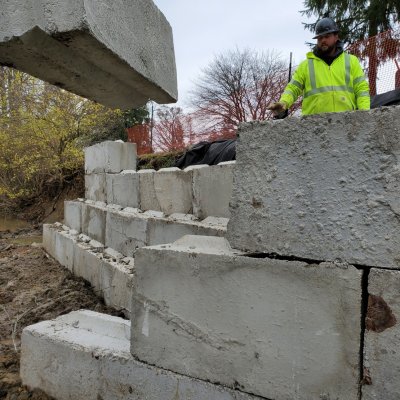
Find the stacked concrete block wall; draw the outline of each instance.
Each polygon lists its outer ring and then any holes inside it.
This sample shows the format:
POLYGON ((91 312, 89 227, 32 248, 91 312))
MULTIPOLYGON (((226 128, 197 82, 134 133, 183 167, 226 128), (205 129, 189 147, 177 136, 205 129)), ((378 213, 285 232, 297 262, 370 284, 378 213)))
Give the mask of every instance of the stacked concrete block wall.
POLYGON ((139 247, 173 242, 186 234, 220 236, 225 236, 228 219, 209 217, 200 222, 192 215, 175 213, 167 217, 161 212, 147 211, 143 213, 140 209, 128 207, 124 208, 118 206, 87 200, 65 201, 65 225, 74 228, 78 233, 82 233, 103 244, 107 247, 114 249, 127 256, 132 256, 139 247))
POLYGON ((143 210, 154 210, 161 211, 168 215, 175 213, 183 213, 192 214, 201 220, 210 216, 229 218, 229 203, 232 191, 233 168, 236 162, 224 162, 213 166, 203 165, 187 167, 184 171, 177 168, 165 168, 157 171, 153 170, 144 170, 138 171, 139 177, 139 184, 140 202, 139 207, 143 210))
POLYGON ((105 142, 85 149, 85 197, 90 200, 119 205, 125 207, 139 208, 143 211, 160 211, 167 215, 178 213, 195 215, 199 220, 211 216, 229 218, 229 203, 232 192, 233 169, 236 161, 224 162, 214 166, 203 165, 187 167, 184 171, 177 168, 163 168, 157 171, 151 169, 136 171, 136 156, 132 155, 137 149, 130 144, 114 142, 105 142))
POLYGON ((129 109, 144 105, 150 98, 161 104, 177 101, 177 90, 176 69, 171 27, 163 15, 151 0, 121 0, 117 2, 100 2, 96 0, 76 0, 72 1, 54 0, 15 0, 2 2, 2 11, 0 15, 0 64, 14 67, 53 84, 112 108, 129 109))
POLYGON ((107 141, 85 148, 85 197, 90 200, 120 204, 116 201, 121 201, 122 206, 138 207, 137 200, 135 201, 135 196, 137 197, 135 182, 135 176, 137 157, 136 144, 132 143, 124 143, 120 141, 107 141))
MULTIPOLYGON (((228 232, 229 243, 222 237, 185 236, 174 243, 138 248, 135 254, 135 289, 131 291, 132 303, 131 352, 134 358, 163 370, 224 386, 245 396, 256 396, 275 400, 384 399, 395 400, 398 396, 397 378, 400 362, 398 351, 399 286, 400 282, 398 201, 400 188, 398 129, 400 116, 398 108, 384 108, 367 112, 328 114, 263 123, 246 124, 241 127, 228 232)), ((156 191, 166 193, 169 189, 156 177, 179 175, 175 188, 202 181, 200 174, 208 168, 196 167, 184 171, 138 172, 139 202, 142 188, 149 187, 146 197, 158 209, 148 213, 103 203, 83 202, 81 218, 73 215, 79 207, 75 204, 68 215, 73 226, 87 232, 92 229, 106 243, 85 242, 76 229, 70 231, 61 225, 62 232, 46 235, 53 252, 73 270, 79 270, 76 261, 80 251, 90 245, 97 249, 83 254, 109 253, 119 260, 117 250, 126 252, 133 242, 150 245, 151 219, 158 223, 172 218, 165 218, 156 191), (87 215, 92 215, 93 222, 89 223, 87 215)), ((94 274, 92 278, 101 287, 103 281, 94 274)), ((183 198, 180 207, 188 206, 187 198, 183 198)), ((189 217, 188 225, 194 226, 193 218, 189 217)), ((202 184, 214 185, 205 178, 202 184)), ((119 382, 117 377, 112 377, 111 382, 119 382)), ((89 265, 94 258, 83 261, 89 265)), ((162 207, 171 205, 168 199, 162 207)))

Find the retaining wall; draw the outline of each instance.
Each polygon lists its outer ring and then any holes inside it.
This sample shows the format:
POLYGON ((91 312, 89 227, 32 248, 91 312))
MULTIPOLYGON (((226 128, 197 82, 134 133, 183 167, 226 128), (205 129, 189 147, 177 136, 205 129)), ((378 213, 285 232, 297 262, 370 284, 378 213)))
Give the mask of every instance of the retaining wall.
POLYGON ((203 165, 187 167, 184 171, 177 168, 164 168, 157 171, 153 170, 141 170, 136 173, 136 147, 132 144, 113 142, 104 142, 85 149, 85 197, 90 200, 115 204, 125 207, 139 208, 144 211, 153 210, 162 212, 168 215, 176 213, 192 214, 201 219, 213 216, 229 218, 229 203, 232 191, 232 178, 235 161, 223 162, 214 166, 203 165))

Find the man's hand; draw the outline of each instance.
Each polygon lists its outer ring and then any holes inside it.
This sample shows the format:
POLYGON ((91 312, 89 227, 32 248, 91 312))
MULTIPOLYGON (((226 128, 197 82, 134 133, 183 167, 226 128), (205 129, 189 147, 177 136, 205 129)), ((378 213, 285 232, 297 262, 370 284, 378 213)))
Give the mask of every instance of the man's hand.
POLYGON ((287 106, 286 103, 282 102, 276 102, 268 105, 267 109, 271 111, 276 115, 280 114, 287 110, 287 106))

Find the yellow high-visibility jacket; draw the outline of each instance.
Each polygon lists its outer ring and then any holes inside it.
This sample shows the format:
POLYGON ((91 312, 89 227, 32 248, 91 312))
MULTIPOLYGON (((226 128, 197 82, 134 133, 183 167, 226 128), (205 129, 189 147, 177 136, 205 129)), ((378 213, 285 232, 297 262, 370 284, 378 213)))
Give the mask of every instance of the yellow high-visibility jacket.
POLYGON ((354 110, 366 110, 370 109, 370 104, 369 85, 359 62, 356 57, 345 52, 343 52, 334 60, 330 66, 312 52, 309 52, 306 59, 299 65, 290 82, 286 87, 280 99, 280 102, 285 102, 289 108, 297 99, 301 95, 303 95, 302 108, 302 114, 307 115, 328 112, 338 112, 354 110))

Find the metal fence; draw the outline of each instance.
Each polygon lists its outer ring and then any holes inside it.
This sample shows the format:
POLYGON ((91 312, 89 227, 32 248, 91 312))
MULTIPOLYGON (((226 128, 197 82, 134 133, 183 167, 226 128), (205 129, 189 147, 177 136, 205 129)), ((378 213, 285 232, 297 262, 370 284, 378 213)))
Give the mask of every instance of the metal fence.
POLYGON ((346 48, 348 52, 357 56, 362 64, 370 85, 371 95, 380 94, 395 89, 400 89, 400 25, 395 29, 389 30, 372 37, 354 43, 346 48))

